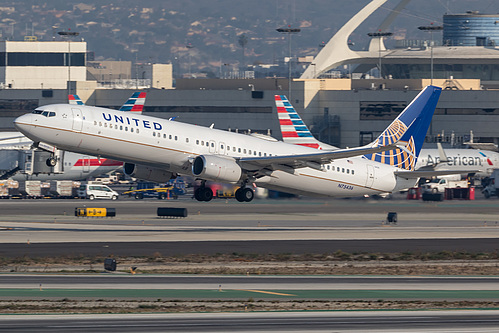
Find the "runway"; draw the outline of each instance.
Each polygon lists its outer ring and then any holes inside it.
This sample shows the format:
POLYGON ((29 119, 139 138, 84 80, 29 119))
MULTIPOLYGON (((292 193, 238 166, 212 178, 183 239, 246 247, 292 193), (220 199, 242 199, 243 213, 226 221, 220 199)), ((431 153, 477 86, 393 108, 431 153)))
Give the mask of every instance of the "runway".
POLYGON ((166 255, 233 253, 329 253, 337 251, 356 252, 448 251, 493 252, 499 248, 499 219, 496 201, 485 200, 469 201, 452 201, 437 203, 401 200, 265 200, 242 204, 229 200, 201 203, 185 199, 176 201, 142 200, 97 201, 79 200, 0 200, 0 256, 13 257, 25 255, 34 256, 53 256, 62 253, 70 255, 93 255, 147 256, 157 252, 166 255), (75 207, 115 207, 118 215, 113 218, 79 218, 74 216, 75 207), (156 208, 165 207, 186 207, 190 215, 184 219, 166 219, 156 217, 156 208), (398 225, 384 223, 388 211, 398 212, 398 225))
POLYGON ((40 315, 4 316, 0 317, 0 331, 45 332, 164 332, 323 332, 432 332, 489 332, 497 332, 499 328, 499 320, 498 311, 441 311, 437 312, 425 311, 377 311, 341 312, 320 312, 298 313, 294 312, 282 313, 178 314, 116 315, 56 315, 40 315))
POLYGON ((468 276, 339 276, 241 276, 219 275, 166 275, 94 274, 0 274, 0 288, 9 289, 36 289, 41 284, 45 290, 53 288, 62 289, 134 289, 139 290, 143 289, 168 290, 176 289, 181 290, 216 290, 220 289, 229 290, 252 290, 259 289, 272 290, 277 289, 298 290, 432 290, 461 291, 465 290, 484 291, 499 291, 499 276, 472 277, 468 276))

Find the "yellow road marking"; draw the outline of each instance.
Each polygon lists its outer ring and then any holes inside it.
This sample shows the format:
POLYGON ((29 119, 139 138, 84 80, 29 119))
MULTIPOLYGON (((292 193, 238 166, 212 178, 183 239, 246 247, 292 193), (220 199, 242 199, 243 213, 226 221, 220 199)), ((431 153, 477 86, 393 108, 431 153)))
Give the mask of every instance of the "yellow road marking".
POLYGON ((270 294, 274 295, 287 296, 297 296, 292 294, 287 294, 274 292, 258 290, 248 290, 240 289, 240 291, 245 291, 259 293, 270 294))

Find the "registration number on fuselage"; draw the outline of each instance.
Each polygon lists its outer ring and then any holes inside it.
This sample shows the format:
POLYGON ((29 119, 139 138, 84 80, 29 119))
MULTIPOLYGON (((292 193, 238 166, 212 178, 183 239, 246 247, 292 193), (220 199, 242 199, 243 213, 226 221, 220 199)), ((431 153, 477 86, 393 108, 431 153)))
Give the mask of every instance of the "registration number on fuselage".
POLYGON ((345 190, 353 190, 354 188, 354 186, 350 185, 342 184, 338 184, 338 187, 345 190))

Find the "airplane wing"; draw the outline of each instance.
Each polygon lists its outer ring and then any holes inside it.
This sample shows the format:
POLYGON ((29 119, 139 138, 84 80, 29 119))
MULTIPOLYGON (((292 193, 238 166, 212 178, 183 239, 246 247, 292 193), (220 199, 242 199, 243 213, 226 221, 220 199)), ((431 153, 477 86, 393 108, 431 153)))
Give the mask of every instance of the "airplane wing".
POLYGON ((396 142, 396 143, 389 145, 373 147, 367 146, 349 149, 340 149, 332 151, 323 151, 307 154, 285 155, 265 157, 243 157, 238 159, 239 165, 244 169, 250 171, 257 171, 263 169, 281 170, 285 169, 287 170, 308 167, 321 170, 321 164, 328 163, 334 160, 341 159, 375 153, 401 148, 401 143, 396 142))

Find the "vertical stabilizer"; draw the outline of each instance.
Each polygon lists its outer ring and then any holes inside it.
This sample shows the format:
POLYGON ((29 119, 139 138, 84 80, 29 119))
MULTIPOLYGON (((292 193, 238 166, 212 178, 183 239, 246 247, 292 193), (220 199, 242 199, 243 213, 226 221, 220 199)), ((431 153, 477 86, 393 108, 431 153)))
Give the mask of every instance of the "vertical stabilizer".
POLYGON ((142 113, 146 98, 146 92, 136 92, 132 94, 132 95, 119 110, 119 111, 132 112, 137 114, 141 114, 142 113))
POLYGON ((333 150, 338 148, 323 143, 317 140, 312 134, 297 112, 288 100, 285 95, 275 95, 275 100, 283 141, 287 143, 319 149, 333 150))
POLYGON ((441 87, 427 86, 382 133, 370 146, 376 147, 387 145, 397 142, 405 144, 405 148, 392 150, 373 154, 365 155, 365 158, 378 162, 395 166, 403 169, 412 171, 414 168, 434 113, 441 91, 441 87))
POLYGON ((68 94, 68 100, 69 104, 74 105, 84 105, 83 101, 81 99, 78 95, 74 94, 70 94, 69 96, 68 94))

